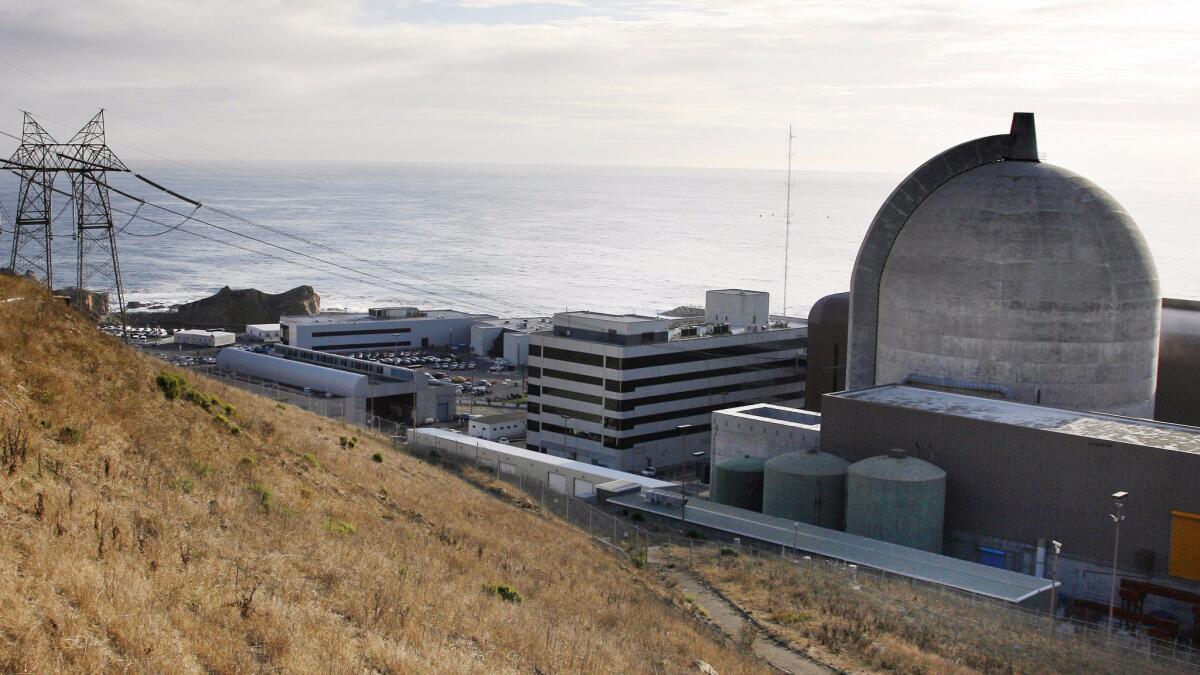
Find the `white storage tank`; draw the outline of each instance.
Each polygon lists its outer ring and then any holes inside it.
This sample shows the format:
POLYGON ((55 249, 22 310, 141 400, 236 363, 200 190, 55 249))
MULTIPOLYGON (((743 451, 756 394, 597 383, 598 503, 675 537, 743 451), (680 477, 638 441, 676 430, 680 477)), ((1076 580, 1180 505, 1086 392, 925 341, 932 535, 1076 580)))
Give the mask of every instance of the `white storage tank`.
POLYGON ((906 450, 899 449, 849 465, 847 470, 846 499, 846 532, 936 553, 942 552, 946 477, 945 471, 930 463, 907 455, 906 450))

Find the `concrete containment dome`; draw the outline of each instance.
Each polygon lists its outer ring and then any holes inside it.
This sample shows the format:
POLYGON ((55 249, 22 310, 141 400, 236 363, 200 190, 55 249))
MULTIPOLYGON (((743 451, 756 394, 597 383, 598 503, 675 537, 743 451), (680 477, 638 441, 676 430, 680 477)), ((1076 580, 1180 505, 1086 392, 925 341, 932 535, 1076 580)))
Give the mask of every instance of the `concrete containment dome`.
POLYGON ((1153 413, 1161 301, 1156 269, 1145 240, 1127 211, 1100 187, 1075 173, 1038 161, 1032 115, 1017 114, 1010 135, 980 139, 940 154, 903 182, 876 217, 859 254, 852 284, 848 386, 852 388, 902 382, 1062 407, 1147 417, 1153 413))
POLYGON ((850 465, 847 470, 846 532, 928 551, 940 553, 942 549, 946 479, 945 471, 925 461, 905 455, 902 449, 889 454, 872 457, 850 465))
POLYGON ((793 520, 832 529, 841 529, 844 519, 846 473, 849 462, 834 455, 814 450, 788 453, 769 459, 764 466, 763 498, 762 505, 764 514, 793 520))

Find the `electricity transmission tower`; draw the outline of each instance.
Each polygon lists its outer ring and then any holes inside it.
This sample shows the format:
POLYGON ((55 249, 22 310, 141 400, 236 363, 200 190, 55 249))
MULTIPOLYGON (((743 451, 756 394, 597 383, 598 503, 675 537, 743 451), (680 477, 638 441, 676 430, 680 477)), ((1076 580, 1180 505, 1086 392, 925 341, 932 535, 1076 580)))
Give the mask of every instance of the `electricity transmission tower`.
POLYGON ((21 143, 7 163, 21 179, 12 242, 12 249, 9 266, 14 274, 29 273, 45 282, 48 287, 53 288, 51 194, 58 164, 57 158, 46 155, 56 143, 52 136, 35 121, 29 113, 24 113, 21 143))
POLYGON ((101 110, 66 143, 58 143, 29 114, 25 112, 21 145, 7 162, 21 178, 17 215, 15 219, 10 266, 14 273, 30 271, 53 289, 52 243, 53 233, 52 194, 58 192, 53 183, 59 172, 70 175, 77 247, 76 284, 79 298, 85 298, 87 290, 107 294, 110 303, 115 300, 123 327, 125 323, 125 304, 106 172, 126 172, 130 171, 105 144, 104 111, 101 110))

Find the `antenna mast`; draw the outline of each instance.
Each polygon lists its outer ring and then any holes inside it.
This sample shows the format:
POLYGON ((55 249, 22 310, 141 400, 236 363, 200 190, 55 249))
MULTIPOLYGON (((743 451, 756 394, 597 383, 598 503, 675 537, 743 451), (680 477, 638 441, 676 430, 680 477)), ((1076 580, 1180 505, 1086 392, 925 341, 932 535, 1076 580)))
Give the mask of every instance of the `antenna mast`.
POLYGON ((788 144, 787 185, 785 213, 785 251, 783 287, 783 306, 782 315, 787 316, 787 301, 789 266, 790 224, 790 196, 792 185, 792 173, 793 141, 795 137, 792 131, 792 125, 788 126, 788 144))

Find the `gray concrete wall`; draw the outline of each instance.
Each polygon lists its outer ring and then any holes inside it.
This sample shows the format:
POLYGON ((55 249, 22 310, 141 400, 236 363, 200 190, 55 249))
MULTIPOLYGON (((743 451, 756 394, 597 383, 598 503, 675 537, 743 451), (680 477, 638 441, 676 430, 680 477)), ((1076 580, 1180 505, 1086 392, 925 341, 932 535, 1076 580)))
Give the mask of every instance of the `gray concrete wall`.
MULTIPOLYGON (((1172 509, 1200 514, 1200 490, 1195 479, 1200 473, 1200 455, 1115 442, 1093 440, 1086 437, 882 405, 871 402, 826 395, 822 408, 821 449, 854 462, 899 447, 947 471, 946 528, 990 536, 1034 546, 1041 538, 1060 540, 1074 558, 1101 565, 1110 563, 1113 533, 1111 494, 1121 489, 1130 493, 1121 535, 1120 567, 1135 570, 1135 551, 1146 548, 1155 552, 1157 573, 1165 575, 1168 563, 1172 509)), ((1200 584, 1171 578, 1175 584, 1200 589, 1200 584)))
POLYGON ((1157 274, 1147 243, 1121 205, 1093 183, 1066 170, 1042 163, 1005 161, 973 169, 941 187, 914 211, 893 245, 880 280, 875 384, 900 382, 913 375, 1004 386, 1017 401, 1150 418, 1153 414, 1160 304, 1157 274))

